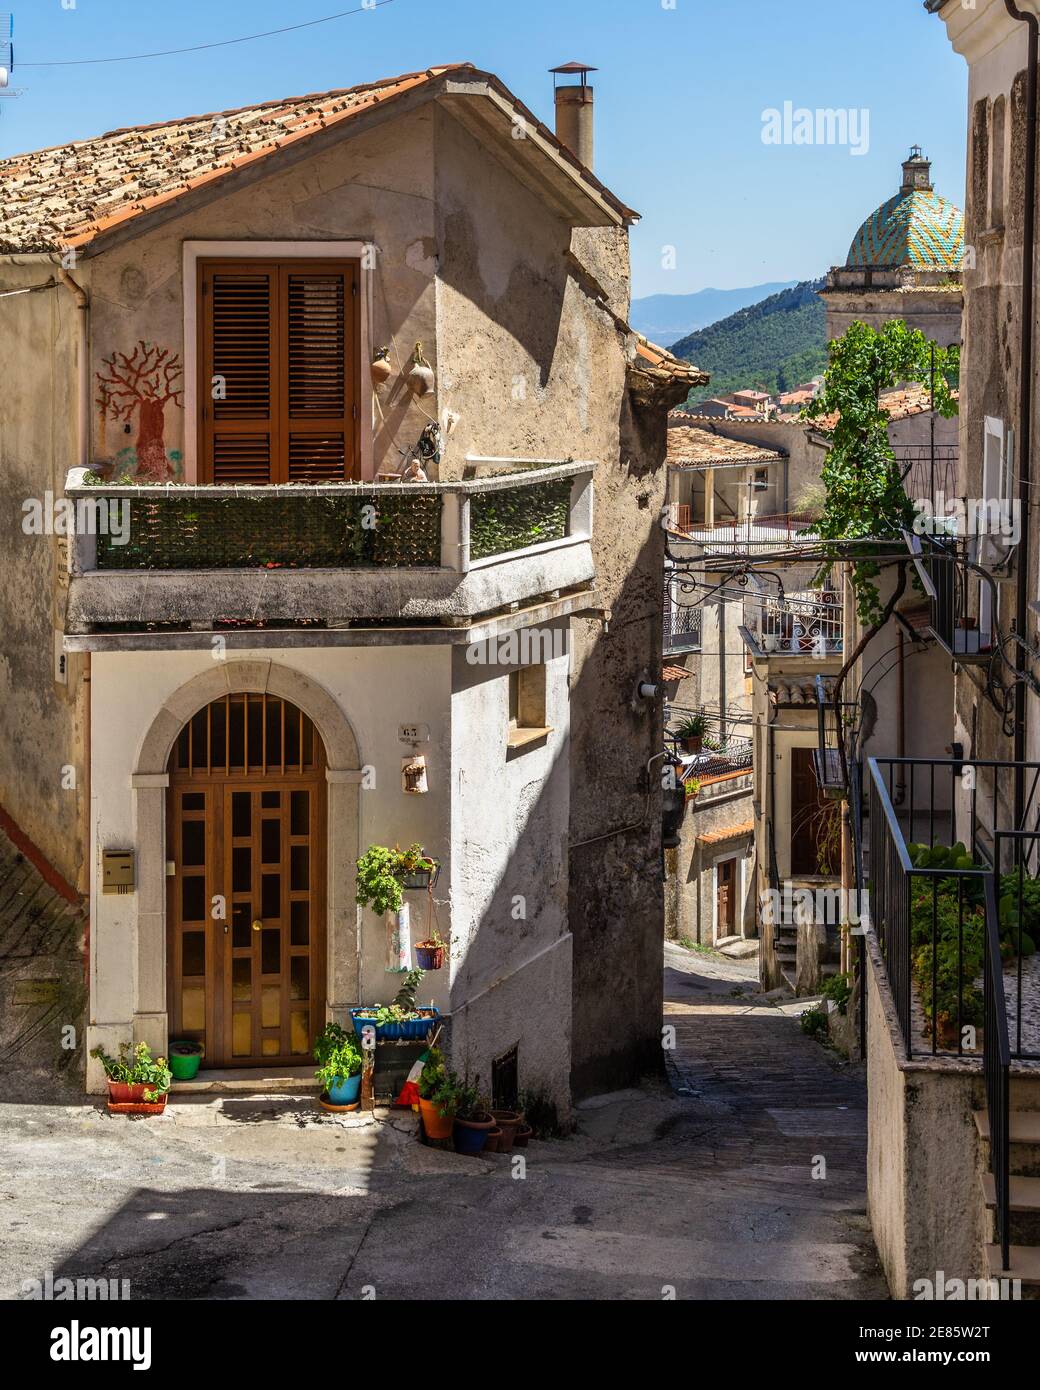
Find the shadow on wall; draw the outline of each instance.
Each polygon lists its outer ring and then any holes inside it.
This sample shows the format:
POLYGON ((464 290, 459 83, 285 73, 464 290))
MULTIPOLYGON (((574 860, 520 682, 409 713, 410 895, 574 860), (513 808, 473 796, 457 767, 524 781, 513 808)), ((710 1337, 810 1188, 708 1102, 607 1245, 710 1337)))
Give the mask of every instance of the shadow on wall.
POLYGON ((609 633, 595 620, 576 621, 571 707, 571 837, 569 884, 569 920, 574 939, 572 1091, 575 1098, 624 1087, 663 1070, 662 1039, 664 910, 660 762, 653 763, 647 780, 647 762, 663 749, 663 705, 638 701, 634 696, 640 679, 661 684, 664 534, 657 521, 664 494, 663 461, 666 449, 666 411, 634 412, 626 393, 621 416, 622 463, 636 498, 634 514, 599 532, 595 548, 598 589, 611 613, 609 633), (634 555, 629 540, 644 515, 646 540, 634 555))

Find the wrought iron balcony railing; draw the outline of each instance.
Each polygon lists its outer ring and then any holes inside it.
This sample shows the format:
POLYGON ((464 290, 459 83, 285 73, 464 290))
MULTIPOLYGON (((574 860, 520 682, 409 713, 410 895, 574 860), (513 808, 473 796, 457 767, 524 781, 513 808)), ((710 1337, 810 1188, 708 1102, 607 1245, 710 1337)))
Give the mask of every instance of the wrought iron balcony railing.
POLYGON ((745 595, 743 634, 757 656, 785 654, 825 657, 842 653, 844 640, 842 604, 832 591, 807 590, 780 594, 765 594, 749 592, 745 595))
POLYGON ((993 658, 996 605, 996 586, 991 574, 974 559, 979 549, 977 540, 946 536, 926 536, 914 541, 914 550, 931 604, 931 629, 936 638, 952 657, 965 664, 986 664, 993 658))

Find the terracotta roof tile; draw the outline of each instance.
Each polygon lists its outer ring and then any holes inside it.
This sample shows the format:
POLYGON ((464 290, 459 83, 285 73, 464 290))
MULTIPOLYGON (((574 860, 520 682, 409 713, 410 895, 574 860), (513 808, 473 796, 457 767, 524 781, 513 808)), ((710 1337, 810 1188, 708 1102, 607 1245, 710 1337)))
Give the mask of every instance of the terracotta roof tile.
POLYGON ((106 230, 306 136, 425 83, 461 65, 450 65, 338 91, 294 97, 248 107, 181 118, 173 121, 113 131, 98 137, 0 160, 5 195, 0 206, 0 252, 37 252, 87 244, 106 230))
POLYGON ((721 464, 733 465, 737 464, 760 465, 781 461, 786 457, 784 453, 722 436, 705 427, 670 422, 668 432, 667 464, 677 468, 693 468, 721 464))
MULTIPOLYGON (((932 407, 931 395, 927 387, 920 385, 906 387, 883 393, 880 399, 880 404, 888 413, 890 420, 897 421, 930 411, 932 407)), ((838 421, 838 414, 834 412, 811 421, 812 428, 824 432, 832 432, 838 421)), ((957 399, 958 393, 954 391, 953 396, 957 399)))
POLYGON ((698 836, 697 840, 699 844, 710 845, 721 843, 727 840, 748 835, 754 833, 754 821, 748 821, 732 827, 726 827, 698 836))
POLYGON ((0 202, 0 253, 48 252, 67 247, 82 248, 112 229, 290 145, 453 72, 464 72, 488 82, 508 97, 558 151, 575 176, 629 218, 636 217, 492 76, 464 63, 445 65, 344 89, 287 98, 245 107, 112 131, 98 137, 0 159, 3 198, 0 202))
POLYGON ((691 672, 684 668, 673 665, 664 665, 662 672, 662 678, 664 682, 679 681, 684 680, 690 676, 691 672))

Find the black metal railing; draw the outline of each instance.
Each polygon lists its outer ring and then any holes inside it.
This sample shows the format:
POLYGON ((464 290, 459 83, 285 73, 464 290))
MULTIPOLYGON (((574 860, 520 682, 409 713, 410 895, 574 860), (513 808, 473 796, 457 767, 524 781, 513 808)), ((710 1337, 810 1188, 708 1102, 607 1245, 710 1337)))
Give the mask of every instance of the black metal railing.
POLYGON ((986 944, 984 978, 984 1044, 983 1051, 990 1151, 990 1169, 994 1180, 996 1239, 1001 1249, 1003 1270, 1009 1269, 1010 1219, 1010 1068, 1011 1055, 1004 984, 999 912, 995 876, 987 877, 985 889, 986 944))
POLYGON ((867 1026, 866 971, 866 950, 865 923, 867 916, 864 911, 866 886, 863 847, 863 803, 862 770, 858 759, 849 757, 848 762, 849 788, 849 815, 852 844, 853 880, 858 930, 854 933, 856 942, 856 992, 858 1011, 860 1058, 866 1058, 867 1026))
POLYGON ((664 654, 683 652, 695 652, 700 650, 702 645, 702 633, 703 611, 701 605, 688 605, 677 602, 674 597, 666 592, 664 622, 664 654))
POLYGON ((931 626, 935 635, 950 654, 965 663, 986 663, 992 660, 996 604, 995 584, 992 578, 973 558, 978 546, 975 541, 945 536, 927 536, 922 538, 922 564, 930 582, 932 611, 931 626))
POLYGON ((894 450, 896 462, 900 470, 904 490, 910 501, 918 505, 929 504, 933 511, 958 496, 958 478, 959 452, 956 445, 940 445, 923 444, 897 446, 894 450))
POLYGON ((1040 764, 916 759, 870 759, 869 798, 870 844, 869 883, 872 922, 883 955, 908 1059, 923 1055, 978 1056, 984 1047, 985 973, 989 949, 986 898, 991 887, 1001 966, 999 986, 1014 1059, 1040 1060, 1040 1038, 1029 1030, 1040 979, 1030 968, 1040 924, 1040 764), (1012 806, 1017 782, 1022 795, 1018 826, 1012 806), (1012 971, 1016 988, 1009 1002, 1004 982, 1012 971))

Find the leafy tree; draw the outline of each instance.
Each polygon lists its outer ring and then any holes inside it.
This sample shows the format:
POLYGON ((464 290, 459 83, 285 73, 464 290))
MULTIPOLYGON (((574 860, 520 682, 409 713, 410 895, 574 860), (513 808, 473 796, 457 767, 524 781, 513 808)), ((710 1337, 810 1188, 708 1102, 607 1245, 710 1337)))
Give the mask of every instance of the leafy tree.
MULTIPOLYGON (((889 415, 880 402, 882 394, 907 383, 931 387, 933 409, 947 419, 958 412, 951 388, 959 367, 959 348, 941 348, 901 320, 891 320, 877 330, 861 322, 853 323, 843 336, 829 344, 829 363, 821 393, 803 410, 803 418, 812 420, 836 414, 822 476, 828 496, 818 531, 824 540, 861 541, 852 566, 852 581, 860 620, 874 626, 886 620, 875 580, 881 571, 876 557, 891 549, 873 542, 891 541, 913 525, 914 507, 906 495, 888 435, 889 415)), ((834 547, 833 558, 841 558, 841 547, 834 547)))

